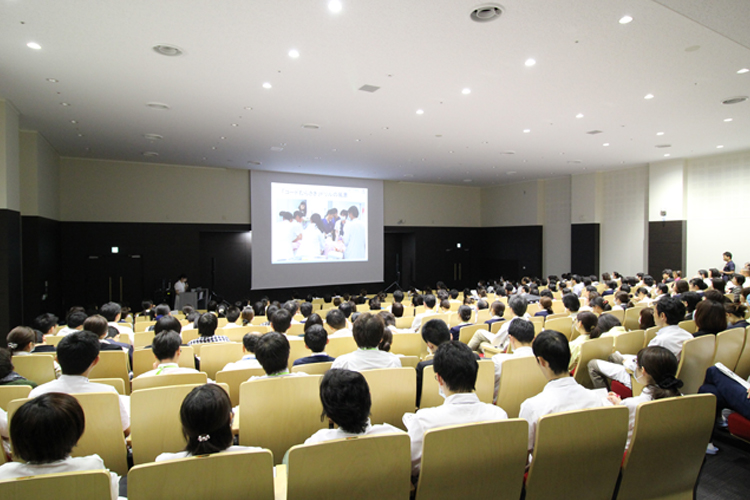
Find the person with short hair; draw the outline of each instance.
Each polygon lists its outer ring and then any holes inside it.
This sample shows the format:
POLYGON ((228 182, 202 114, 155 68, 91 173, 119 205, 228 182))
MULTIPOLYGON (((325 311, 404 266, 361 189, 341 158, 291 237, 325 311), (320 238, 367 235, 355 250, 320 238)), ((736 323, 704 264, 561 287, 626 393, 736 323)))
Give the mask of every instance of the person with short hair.
POLYGON ((305 301, 301 304, 299 308, 300 313, 303 317, 302 322, 304 323, 310 316, 313 312, 313 304, 310 302, 305 301))
POLYGON ((282 334, 286 334, 290 327, 292 322, 292 316, 287 308, 281 308, 276 311, 273 314, 270 318, 272 327, 275 332, 282 334))
POLYGON ((237 328, 241 326, 237 322, 239 318, 241 313, 240 309, 234 306, 232 306, 227 309, 226 315, 227 323, 223 328, 225 329, 230 328, 237 328))
POLYGON ((315 363, 326 362, 332 362, 336 359, 330 356, 325 353, 325 347, 328 343, 328 336, 324 327, 320 325, 312 325, 304 331, 304 341, 305 345, 313 354, 293 361, 293 366, 315 363))
POLYGON ((504 362, 509 359, 513 359, 523 357, 530 357, 534 356, 532 345, 535 335, 535 328, 533 322, 526 320, 518 320, 509 326, 509 341, 512 353, 502 353, 496 354, 491 358, 494 364, 495 378, 493 404, 497 401, 500 380, 502 373, 502 367, 504 362))
POLYGON ((397 355, 378 349, 384 334, 385 324, 380 316, 367 313, 362 313, 353 324, 353 337, 359 349, 338 357, 333 363, 332 368, 342 368, 357 371, 380 368, 401 367, 401 361, 397 355))
POLYGON ((184 399, 180 408, 180 419, 184 435, 187 441, 185 450, 174 453, 162 453, 156 457, 155 462, 228 452, 249 451, 260 451, 264 448, 233 445, 232 424, 233 416, 231 401, 226 391, 217 384, 206 384, 192 389, 184 399))
POLYGON ((436 307, 437 301, 436 297, 432 294, 427 294, 423 296, 423 304, 425 308, 425 311, 416 315, 413 320, 410 330, 414 332, 418 332, 421 327, 423 321, 425 321, 425 318, 438 314, 436 307))
POLYGON ((230 340, 227 336, 221 335, 215 335, 218 324, 218 319, 214 314, 207 312, 200 316, 198 320, 197 319, 199 337, 188 342, 188 345, 207 343, 213 343, 230 342, 230 340))
POLYGON ((113 302, 109 302, 101 306, 99 313, 105 318, 107 319, 109 325, 117 329, 120 333, 129 335, 131 340, 130 344, 134 345, 134 334, 133 329, 122 323, 120 323, 122 308, 118 303, 113 302))
MULTIPOLYGON (((58 392, 69 394, 97 392, 112 392, 117 394, 117 390, 112 386, 104 384, 89 382, 88 375, 99 361, 100 343, 96 334, 84 330, 67 335, 59 343, 57 347, 57 358, 62 370, 62 374, 59 379, 40 385, 30 392, 29 397, 34 398, 43 394, 58 392)), ((122 428, 126 437, 130 432, 130 401, 128 396, 118 396, 122 428)))
POLYGON ((85 414, 79 402, 71 395, 59 393, 50 393, 34 398, 21 405, 12 417, 10 437, 12 444, 14 456, 26 462, 8 462, 0 467, 0 480, 59 473, 104 470, 110 474, 111 498, 117 500, 119 493, 119 476, 107 469, 102 459, 96 454, 84 457, 70 457, 71 452, 83 434, 85 427, 85 414))
POLYGON ((352 332, 347 326, 347 321, 344 313, 341 309, 344 305, 348 305, 348 303, 343 303, 339 309, 331 309, 326 315, 326 324, 334 331, 328 338, 347 337, 352 336, 352 332))
POLYGON ((727 251, 723 253, 723 259, 725 263, 722 271, 720 271, 723 281, 727 282, 730 278, 735 272, 735 264, 732 259, 733 257, 731 252, 727 251))
POLYGON ((8 349, 0 347, 0 386, 13 385, 27 385, 33 388, 38 385, 34 382, 27 379, 14 371, 14 366, 12 362, 12 354, 8 349))
POLYGON ((249 380, 268 378, 291 376, 307 376, 306 372, 289 372, 288 363, 290 352, 290 346, 288 338, 283 334, 276 332, 268 332, 260 337, 255 348, 255 354, 258 361, 264 370, 266 374, 262 376, 253 376, 249 380))
POLYGON ((471 320, 473 313, 471 306, 461 305, 458 309, 457 313, 459 318, 461 322, 455 326, 450 329, 450 333, 452 337, 452 340, 459 340, 460 334, 460 329, 466 326, 472 325, 471 320))
MULTIPOLYGON (((429 353, 434 355, 439 346, 451 340, 452 333, 445 322, 439 319, 433 319, 426 322, 421 330, 421 335, 426 344, 429 353)), ((424 367, 433 365, 434 358, 423 360, 418 363, 416 368, 417 376, 417 393, 416 406, 419 407, 421 400, 424 367)))
POLYGON ((260 338, 260 334, 251 332, 243 335, 243 356, 239 361, 227 363, 222 370, 223 371, 237 370, 249 368, 262 368, 261 364, 258 361, 255 352, 258 342, 260 338))
POLYGON ((469 347, 474 351, 482 350, 481 344, 485 342, 490 344, 503 350, 507 347, 508 339, 508 331, 512 322, 521 319, 530 319, 530 315, 527 312, 528 303, 526 299, 519 295, 513 295, 508 302, 507 314, 511 317, 503 323, 499 331, 495 335, 487 330, 478 330, 469 342, 469 347))
POLYGON ((192 368, 182 367, 178 365, 181 354, 181 340, 179 334, 174 331, 166 331, 155 335, 152 345, 152 351, 157 361, 153 364, 153 369, 140 375, 136 378, 183 373, 198 373, 198 371, 192 368))
POLYGON ((581 386, 572 378, 568 369, 570 358, 570 350, 568 340, 562 333, 552 330, 544 330, 534 340, 532 344, 533 353, 543 374, 548 381, 542 392, 525 400, 520 406, 519 417, 525 419, 529 424, 529 430, 528 451, 532 452, 534 445, 538 420, 545 415, 567 411, 600 407, 607 404, 606 399, 599 396, 594 392, 581 386))
POLYGON ((87 319, 87 315, 84 311, 80 311, 76 310, 69 313, 66 319, 66 326, 59 330, 56 335, 59 336, 64 336, 73 332, 82 330, 84 321, 87 319))
POLYGON ((497 300, 492 303, 490 307, 492 314, 491 318, 485 321, 485 324, 490 325, 497 322, 505 320, 504 316, 505 308, 505 304, 502 302, 497 300))
POLYGON ((418 475, 420 471, 424 435, 428 430, 445 426, 507 419, 507 413, 498 406, 481 402, 474 391, 478 372, 478 364, 474 352, 465 344, 455 341, 449 341, 439 346, 435 354, 433 365, 440 392, 445 395, 445 402, 437 407, 420 409, 415 413, 405 413, 402 420, 406 427, 411 440, 412 475, 418 475))
POLYGON ((86 319, 83 325, 83 330, 91 332, 98 336, 101 344, 100 351, 123 351, 128 353, 130 364, 132 367, 133 349, 133 345, 117 342, 110 334, 118 335, 120 333, 108 324, 107 320, 102 315, 92 315, 86 319))

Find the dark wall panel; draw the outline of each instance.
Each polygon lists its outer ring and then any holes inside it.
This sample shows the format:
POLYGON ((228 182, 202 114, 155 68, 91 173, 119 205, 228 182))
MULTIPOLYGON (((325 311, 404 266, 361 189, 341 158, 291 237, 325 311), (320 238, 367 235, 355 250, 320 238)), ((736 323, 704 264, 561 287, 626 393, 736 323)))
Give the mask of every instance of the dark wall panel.
POLYGON ((682 270, 685 277, 686 253, 686 228, 687 222, 683 220, 677 221, 661 221, 649 222, 648 272, 655 278, 660 279, 662 269, 669 268, 675 270, 682 270))
POLYGON ((62 310, 62 294, 60 268, 60 235, 60 222, 36 216, 24 216, 21 218, 22 230, 23 286, 23 322, 27 325, 32 324, 34 318, 42 312, 57 312, 62 310))
POLYGON ((478 241, 481 248, 478 274, 482 275, 480 279, 494 279, 502 276, 506 279, 520 280, 523 276, 541 276, 543 263, 543 226, 520 226, 516 227, 504 227, 482 228, 476 229, 478 236, 478 241))
POLYGON ((600 224, 596 223, 588 224, 571 224, 571 272, 582 275, 599 275, 600 235, 600 224))
POLYGON ((20 213, 12 210, 0 209, 0 345, 6 346, 6 337, 9 330, 22 323, 23 291, 22 283, 21 256, 21 220, 20 213))

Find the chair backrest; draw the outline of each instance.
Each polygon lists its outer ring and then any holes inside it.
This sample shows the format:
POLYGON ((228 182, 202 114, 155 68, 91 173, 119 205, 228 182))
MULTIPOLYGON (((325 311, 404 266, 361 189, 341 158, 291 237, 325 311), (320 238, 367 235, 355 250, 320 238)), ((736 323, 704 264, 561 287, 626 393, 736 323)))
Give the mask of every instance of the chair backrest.
POLYGON ((607 360, 612 351, 614 337, 600 337, 586 341, 581 346, 579 360, 576 366, 574 378, 577 382, 585 387, 590 389, 594 387, 587 368, 589 361, 596 359, 607 360))
POLYGON ((201 348, 200 362, 201 371, 205 372, 209 378, 214 379, 217 372, 223 369, 226 364, 231 362, 235 362, 241 359, 243 355, 242 344, 240 343, 228 342, 230 343, 216 343, 203 345, 201 348))
POLYGON ((410 328, 412 324, 414 319, 413 314, 410 316, 403 315, 402 317, 396 318, 396 327, 399 329, 405 329, 410 328))
POLYGON ((0 481, 0 498, 12 499, 53 498, 57 500, 98 500, 112 498, 110 474, 104 470, 95 471, 71 472, 55 474, 46 474, 30 477, 24 477, 0 481))
POLYGON ((202 372, 197 372, 193 373, 183 373, 165 374, 142 377, 138 377, 132 381, 132 390, 135 391, 160 387, 180 385, 193 385, 197 384, 202 385, 207 383, 207 375, 202 372))
MULTIPOLYGON (((475 387, 475 391, 481 402, 491 403, 494 395, 494 363, 490 360, 480 360, 478 363, 479 367, 475 387)), ((438 393, 439 387, 434 375, 434 365, 427 365, 423 370, 420 408, 425 408, 439 406, 446 400, 438 393)))
POLYGON ((239 445, 258 446, 270 449, 273 453, 275 463, 281 463, 285 453, 290 447, 302 443, 316 431, 328 425, 321 420, 322 406, 319 396, 319 385, 322 377, 318 375, 305 376, 279 377, 247 381, 240 386, 239 432, 239 445))
MULTIPOLYGON (((127 474, 128 469, 127 458, 127 450, 121 422, 119 396, 111 391, 101 393, 85 393, 73 394, 83 409, 86 420, 85 431, 71 452, 71 456, 79 457, 97 454, 101 457, 108 468, 122 476, 127 474)), ((15 411, 29 399, 13 400, 9 405, 8 412, 9 423, 15 411)))
POLYGON ((326 373, 330 368, 333 362, 321 362, 315 363, 302 364, 294 366, 291 371, 294 373, 299 372, 304 372, 309 374, 318 375, 322 375, 326 373))
POLYGON ((541 316, 534 316, 529 320, 534 324, 535 336, 539 334, 544 329, 545 317, 541 316))
POLYGON ((99 361, 90 372, 89 378, 118 378, 122 379, 125 386, 126 395, 130 393, 129 356, 127 352, 120 350, 118 351, 101 351, 99 354, 99 361))
POLYGON ((459 333, 459 341, 463 343, 468 344, 474 335, 478 330, 488 330, 488 325, 481 323, 472 325, 468 325, 460 328, 459 333))
POLYGON ((289 450, 287 490, 287 500, 324 500, 336 498, 355 498, 359 500, 378 500, 382 499, 409 500, 411 481, 410 439, 407 434, 380 434, 313 444, 295 446, 289 450))
POLYGON ((603 312, 602 314, 608 314, 616 317, 620 322, 622 324, 624 320, 625 312, 624 310, 620 309, 615 309, 617 310, 612 310, 603 312))
POLYGON ((537 427, 533 458, 526 482, 526 500, 561 498, 574 498, 578 500, 593 500, 613 497, 627 438, 629 413, 625 406, 611 406, 546 415, 540 418, 537 427))
POLYGON ((710 393, 651 401, 639 405, 636 411, 635 426, 629 449, 622 466, 622 477, 617 496, 618 500, 634 500, 663 498, 678 499, 692 499, 694 487, 704 460, 706 447, 710 439, 714 424, 716 397, 710 393))
POLYGON ((489 309, 483 309, 478 311, 477 312, 476 317, 476 321, 479 323, 483 323, 491 318, 491 310, 489 309))
POLYGON ((640 328, 639 318, 641 310, 646 306, 637 306, 630 308, 626 309, 625 314, 625 318, 623 322, 623 326, 628 330, 635 330, 640 328))
POLYGON ((145 346, 153 344, 153 340, 155 336, 155 331, 140 331, 134 333, 134 341, 133 346, 137 348, 138 347, 145 346))
POLYGON ((733 328, 716 334, 716 343, 714 357, 712 364, 719 362, 723 363, 730 370, 734 371, 738 363, 745 340, 745 328, 733 328))
POLYGON ((135 349, 133 355, 133 376, 134 378, 152 369, 155 362, 157 361, 153 353, 152 349, 135 349))
POLYGON ((677 373, 677 378, 683 381, 683 386, 681 390, 683 394, 696 394, 699 388, 704 382, 706 370, 712 365, 714 355, 716 335, 704 335, 699 337, 685 341, 683 345, 677 373))
POLYGON ((10 402, 15 399, 27 399, 31 390, 31 386, 25 385, 0 385, 0 408, 6 410, 10 402))
POLYGON ((371 420, 373 424, 388 423, 401 429, 406 430, 402 420, 404 413, 415 411, 416 391, 416 374, 414 369, 409 367, 390 368, 367 370, 361 372, 367 381, 370 389, 372 403, 371 410, 371 420))
POLYGON ((399 360, 401 361, 401 366, 404 367, 410 367, 416 369, 417 366, 420 360, 421 359, 417 356, 399 356, 399 360))
POLYGON ((274 500, 273 455, 267 450, 260 451, 229 452, 133 466, 128 476, 128 498, 132 500, 162 500, 166 498, 178 498, 182 500, 201 500, 218 496, 228 499, 241 498, 264 500, 274 500), (197 480, 185 480, 193 477, 197 480))
POLYGON ((89 381, 95 383, 99 383, 111 386, 115 388, 120 395, 126 395, 125 390, 125 385, 123 380, 119 378, 99 378, 97 379, 89 379, 89 381))
POLYGON ((644 337, 644 343, 643 347, 645 347, 655 338, 658 331, 661 327, 659 326, 655 326, 649 328, 645 330, 644 337))
POLYGON ((330 338, 326 350, 327 354, 333 357, 337 357, 355 351, 357 347, 353 337, 349 336, 345 337, 340 337, 330 338))
POLYGON ((166 452, 178 452, 185 448, 186 442, 182 432, 182 427, 179 414, 181 405, 184 399, 193 388, 203 384, 186 384, 137 390, 131 394, 131 440, 133 456, 133 463, 138 464, 151 462, 160 454, 166 452))
POLYGON ((393 336, 393 340, 390 351, 395 354, 401 354, 409 356, 415 356, 420 357, 427 349, 426 345, 420 333, 395 333, 393 336))
POLYGON ((521 405, 526 399, 540 393, 544 388, 547 382, 534 356, 511 358, 503 362, 496 404, 507 412, 509 419, 518 417, 521 405))
POLYGON ((516 500, 520 497, 527 458, 528 424, 523 418, 500 421, 458 425, 429 430, 425 433, 419 480, 416 492, 416 499, 453 498, 490 498, 516 500))
POLYGON ((551 319, 547 318, 544 325, 544 330, 554 330, 559 332, 566 336, 570 341, 572 333, 572 319, 569 315, 565 317, 555 318, 551 319))
POLYGON ((50 381, 55 380, 54 357, 50 356, 15 356, 11 359, 14 366, 14 371, 25 378, 40 385, 50 381))
POLYGON ((156 321, 137 321, 134 328, 134 332, 145 332, 148 327, 156 325, 156 321))
POLYGON ((291 369, 295 360, 304 357, 308 356, 312 353, 306 346, 303 338, 295 338, 289 340, 290 348, 290 354, 288 360, 288 365, 291 369))
POLYGON ((614 345, 613 349, 623 354, 628 354, 635 355, 643 348, 645 335, 644 330, 634 330, 624 333, 620 333, 614 337, 614 345))
POLYGON ((48 335, 44 337, 45 341, 46 344, 55 346, 56 347, 60 341, 64 338, 64 336, 54 335, 48 335))
POLYGON ((183 344, 187 344, 192 340, 197 339, 199 336, 198 330, 194 328, 190 329, 182 330, 181 335, 183 344))
POLYGON ((746 330, 746 338, 737 363, 735 371, 741 378, 747 379, 750 375, 750 326, 746 330))
POLYGON ((678 323, 678 326, 682 329, 694 334, 697 330, 697 328, 696 324, 694 320, 686 320, 678 323))
POLYGON ((226 328, 219 330, 217 330, 217 334, 226 336, 233 342, 237 342, 242 343, 243 338, 245 334, 253 332, 260 336, 264 333, 268 332, 266 327, 255 327, 250 325, 233 328, 226 328))
POLYGON ((229 388, 230 399, 234 407, 240 404, 240 388, 241 384, 247 381, 252 377, 265 375, 265 371, 261 368, 248 368, 236 370, 220 371, 216 373, 216 383, 226 383, 229 388))

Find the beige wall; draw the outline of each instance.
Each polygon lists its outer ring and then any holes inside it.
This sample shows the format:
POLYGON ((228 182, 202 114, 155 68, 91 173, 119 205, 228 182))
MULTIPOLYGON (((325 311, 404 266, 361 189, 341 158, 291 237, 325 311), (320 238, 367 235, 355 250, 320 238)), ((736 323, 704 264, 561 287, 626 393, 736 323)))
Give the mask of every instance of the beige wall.
POLYGON ((21 131, 19 135, 21 175, 20 179, 21 189, 21 213, 25 216, 39 216, 59 221, 60 215, 60 178, 59 157, 57 153, 42 135, 34 131, 21 131))
POLYGON ((250 171, 233 169, 221 169, 74 158, 62 158, 60 162, 60 213, 62 221, 194 223, 250 223, 250 171))
POLYGON ((384 181, 384 225, 389 226, 435 226, 458 227, 480 227, 480 189, 468 187, 384 181))
POLYGON ((8 209, 20 212, 20 173, 19 150, 19 114, 9 101, 0 100, 0 209, 8 209))
POLYGON ((481 191, 481 227, 488 227, 542 225, 544 217, 544 206, 543 202, 544 180, 484 188, 481 191))

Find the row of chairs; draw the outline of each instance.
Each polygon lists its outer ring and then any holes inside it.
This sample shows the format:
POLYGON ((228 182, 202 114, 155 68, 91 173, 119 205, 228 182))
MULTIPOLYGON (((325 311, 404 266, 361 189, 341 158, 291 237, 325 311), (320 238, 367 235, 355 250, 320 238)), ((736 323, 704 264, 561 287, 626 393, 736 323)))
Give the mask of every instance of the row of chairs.
MULTIPOLYGON (((416 486, 415 499, 491 498, 518 500, 524 489, 526 500, 555 498, 606 499, 692 498, 713 424, 714 396, 698 395, 647 402, 638 407, 632 443, 623 461, 623 452, 628 431, 628 410, 623 407, 596 408, 549 415, 540 418, 534 449, 534 458, 524 480, 527 455, 528 423, 520 418, 432 429, 425 434, 420 476, 416 486)), ((271 500, 342 498, 407 500, 410 496, 410 439, 405 433, 361 437, 307 445, 295 445, 289 450, 288 465, 279 465, 273 451, 229 453, 137 465, 128 472, 128 497, 132 500, 155 500, 164 498, 201 499, 214 496, 271 500)), ((106 498, 109 493, 109 476, 102 471, 48 475, 0 482, 0 495, 4 498, 33 498, 53 495, 60 500, 106 498)))

